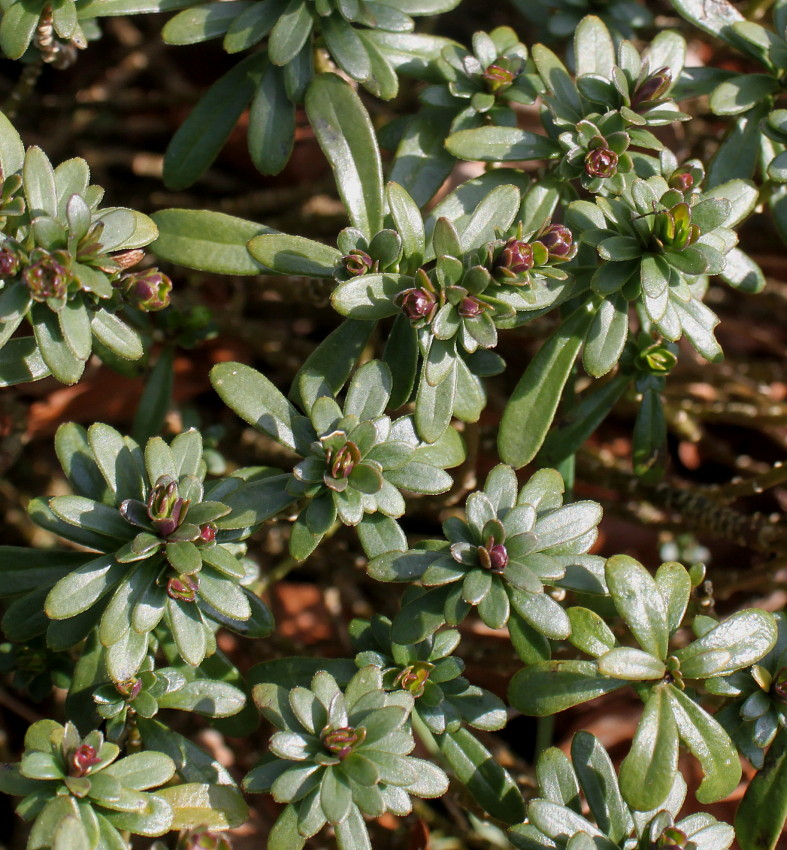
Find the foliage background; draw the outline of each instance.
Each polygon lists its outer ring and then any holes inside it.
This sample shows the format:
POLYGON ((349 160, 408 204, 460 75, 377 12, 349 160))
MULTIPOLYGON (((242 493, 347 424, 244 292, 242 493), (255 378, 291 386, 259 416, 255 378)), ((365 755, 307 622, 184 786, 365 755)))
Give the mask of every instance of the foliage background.
MULTIPOLYGON (((576 497, 599 500, 606 511, 596 552, 630 554, 650 566, 662 559, 704 560, 713 570, 706 604, 722 616, 746 604, 777 611, 787 602, 787 529, 778 517, 787 509, 787 468, 780 466, 787 453, 787 271, 782 244, 768 215, 756 214, 742 227, 741 246, 761 265, 769 281, 764 292, 754 297, 713 285, 707 301, 722 319, 717 334, 727 359, 710 365, 682 342, 679 364, 666 385, 670 467, 662 485, 641 485, 629 473, 630 436, 636 403, 623 400, 578 458, 576 497)), ((213 168, 191 190, 169 191, 161 184, 162 151, 198 96, 230 65, 218 42, 182 48, 161 43, 161 16, 103 19, 104 36, 64 72, 46 68, 34 89, 18 102, 15 123, 27 144, 41 144, 55 163, 75 154, 84 157, 114 203, 148 212, 169 207, 214 209, 262 222, 285 232, 329 240, 346 223, 330 171, 303 116, 299 116, 295 154, 278 178, 261 178, 247 156, 243 126, 238 127, 213 168)), ((340 321, 318 283, 261 276, 251 281, 163 267, 175 279, 174 303, 182 317, 198 318, 208 308, 212 317, 205 343, 176 352, 174 400, 167 424, 173 432, 193 423, 213 434, 229 466, 282 462, 281 447, 241 423, 209 387, 208 367, 228 359, 252 363, 280 387, 287 387, 309 352, 340 321)), ((268 593, 279 626, 270 640, 245 642, 223 632, 219 642, 241 668, 282 655, 353 655, 344 625, 353 617, 394 612, 395 596, 365 575, 363 557, 352 529, 343 528, 300 568, 287 559, 286 525, 268 524, 250 540, 250 551, 273 586, 268 593)), ((61 421, 104 421, 128 431, 141 393, 146 363, 128 364, 123 377, 92 361, 81 383, 66 388, 50 379, 0 393, 0 513, 3 518, 3 544, 46 545, 45 533, 33 526, 20 506, 34 495, 64 493, 51 439, 61 421)), ((409 539, 431 535, 497 461, 494 441, 502 408, 526 362, 558 320, 555 314, 501 335, 498 351, 510 366, 504 374, 486 381, 490 401, 479 424, 463 427, 469 455, 448 495, 414 500, 403 523, 409 539)), ((451 793, 428 813, 421 807, 400 827, 385 817, 372 829, 375 848, 423 848, 430 830, 434 847, 491 847, 465 818, 465 801, 451 793), (439 844, 444 819, 458 825, 462 845, 439 844)), ((634 696, 613 694, 556 718, 555 741, 566 742, 580 727, 594 732, 614 756, 626 753, 641 705, 634 696)), ((503 696, 511 675, 521 666, 507 640, 473 620, 462 625, 469 680, 503 696)), ((509 23, 528 45, 543 36, 509 4, 467 0, 441 20, 440 32, 467 45, 474 31, 509 23)), ((701 101, 690 106, 695 119, 659 133, 680 158, 712 156, 727 125, 701 101)), ((549 724, 519 717, 486 742, 504 765, 527 782, 537 737, 550 734, 549 724)), ((240 777, 255 763, 265 743, 261 731, 250 745, 222 737, 193 716, 171 714, 172 723, 210 749, 240 777)), ((3 685, 0 689, 0 760, 15 760, 26 724, 53 711, 50 705, 26 703, 3 685)), ((689 65, 712 64, 745 73, 755 68, 723 45, 691 30, 689 65)), ((277 813, 269 797, 256 796, 252 821, 237 831, 237 850, 256 847, 277 813)), ((0 845, 22 846, 8 797, 0 799, 0 845)), ((667 3, 647 2, 658 29, 670 26, 690 31, 667 3)), ((20 72, 18 63, 1 62, 0 98, 10 97, 20 72)), ((376 125, 393 118, 391 104, 364 98, 376 125)), ((736 797, 705 809, 732 823, 736 797)), ((407 84, 395 107, 414 107, 414 86, 407 84)), ((536 112, 523 107, 519 125, 537 130, 536 112)), ((452 179, 458 181, 478 172, 473 163, 461 163, 452 179)), ((690 774, 697 767, 689 760, 680 766, 690 774)), ((161 321, 159 337, 173 333, 161 321)), ((324 834, 309 846, 327 846, 324 834)))

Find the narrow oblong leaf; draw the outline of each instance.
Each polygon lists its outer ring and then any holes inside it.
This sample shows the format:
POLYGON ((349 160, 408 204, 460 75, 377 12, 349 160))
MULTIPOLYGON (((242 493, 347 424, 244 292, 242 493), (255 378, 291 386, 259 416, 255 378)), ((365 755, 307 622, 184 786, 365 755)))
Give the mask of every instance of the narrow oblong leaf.
POLYGON ((562 392, 595 314, 595 306, 589 302, 571 314, 541 347, 515 388, 503 414, 498 440, 498 446, 501 458, 510 465, 519 468, 530 462, 539 450, 554 417, 562 392))
POLYGON ((462 782, 483 809, 496 818, 510 824, 521 822, 524 818, 525 812, 524 801, 516 784, 506 770, 502 768, 493 756, 468 730, 461 729, 439 736, 438 741, 441 751, 459 781, 462 782))
POLYGON ((333 169, 339 191, 351 222, 369 238, 383 227, 383 186, 381 161, 371 121, 359 97, 345 81, 333 74, 320 74, 314 78, 307 92, 305 103, 307 114, 321 146, 333 169))

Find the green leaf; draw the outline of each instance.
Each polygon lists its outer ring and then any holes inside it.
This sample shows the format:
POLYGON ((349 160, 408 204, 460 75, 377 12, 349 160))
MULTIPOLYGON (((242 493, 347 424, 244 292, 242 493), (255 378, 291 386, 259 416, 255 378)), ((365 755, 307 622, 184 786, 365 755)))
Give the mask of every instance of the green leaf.
POLYGON ((46 605, 46 613, 52 619, 66 619, 87 610, 116 583, 127 570, 126 565, 117 563, 112 555, 105 555, 89 561, 76 569, 55 584, 47 596, 46 605))
POLYGON ((419 643, 438 629, 446 622, 444 611, 448 591, 443 586, 427 590, 403 605, 393 623, 391 637, 396 643, 407 644, 414 644, 419 643))
POLYGON ((157 795, 165 800, 172 807, 173 815, 171 829, 191 829, 202 827, 211 830, 220 830, 238 827, 248 819, 249 810, 240 793, 236 788, 223 784, 188 783, 169 787, 158 790, 157 795))
POLYGON ((175 765, 171 758, 160 752, 149 751, 135 753, 125 757, 111 764, 103 771, 119 780, 124 787, 136 790, 145 790, 166 784, 175 775, 175 765))
POLYGON ((41 354, 40 350, 34 337, 25 337, 10 339, 0 350, 0 388, 26 382, 39 380, 50 375, 51 373, 41 354))
MULTIPOLYGON (((574 54, 576 58, 576 73, 578 77, 584 74, 597 74, 608 79, 612 77, 612 68, 615 64, 615 47, 611 36, 607 28, 601 19, 593 15, 587 15, 580 22, 574 34, 574 54)), ((661 66, 655 64, 654 69, 661 66)))
POLYGON ((673 5, 681 15, 712 36, 728 39, 731 25, 744 19, 740 12, 727 0, 713 0, 712 4, 703 0, 673 0, 673 5))
POLYGON ((223 401, 243 419, 284 446, 304 456, 310 454, 309 446, 314 437, 311 427, 292 405, 266 377, 250 367, 240 363, 222 363, 211 369, 211 382, 223 401))
POLYGON ((144 353, 141 339, 135 331, 114 314, 100 308, 93 313, 91 321, 91 330, 96 339, 116 354, 125 359, 137 361, 144 353))
POLYGON ((305 102, 307 115, 321 146, 333 169, 339 191, 351 222, 369 239, 383 227, 383 187, 381 162, 371 121, 359 97, 346 82, 334 74, 320 74, 313 80, 307 92, 305 102))
POLYGON ((357 320, 375 320, 400 313, 400 308, 395 301, 397 294, 412 286, 413 278, 404 275, 391 273, 359 275, 337 285, 331 296, 332 305, 339 313, 357 320))
POLYGON ((681 674, 687 678, 708 678, 714 676, 725 675, 755 663, 774 647, 777 637, 777 628, 773 616, 765 611, 752 608, 737 612, 718 624, 700 638, 675 653, 681 663, 681 674))
POLYGON ((462 130, 451 134, 445 141, 446 148, 454 156, 460 159, 488 162, 552 159, 560 155, 560 148, 547 137, 513 127, 489 126, 462 130))
POLYGON ((655 581, 664 601, 667 613, 669 634, 673 634, 680 627, 687 608, 692 587, 688 571, 680 564, 673 562, 668 562, 661 565, 656 572, 655 581))
POLYGON ((409 119, 403 135, 397 148, 390 172, 390 179, 405 188, 418 206, 423 207, 430 201, 451 172, 456 159, 445 149, 444 141, 450 130, 452 116, 448 110, 425 108, 409 119))
POLYGON ((678 733, 676 724, 664 687, 658 686, 653 688, 647 700, 629 753, 620 767, 620 786, 627 804, 640 811, 644 811, 660 807, 669 794, 674 782, 678 761, 678 733))
POLYGON ((196 181, 213 162, 229 136, 242 113, 252 99, 260 78, 265 60, 264 54, 255 53, 240 62, 212 85, 174 135, 166 151, 164 163, 164 181, 169 188, 174 190, 186 188, 196 181))
POLYGON ((81 376, 85 367, 85 361, 77 359, 65 340, 56 314, 43 304, 35 304, 31 310, 30 317, 37 343, 43 359, 53 376, 63 383, 74 384, 81 376))
POLYGON ((170 757, 174 763, 179 775, 189 783, 204 783, 234 786, 235 782, 229 772, 216 760, 183 736, 156 720, 137 717, 137 725, 143 742, 149 750, 156 750, 170 757))
POLYGON ((151 248, 159 257, 182 266, 223 274, 244 275, 258 275, 266 269, 254 260, 247 249, 248 242, 258 235, 276 233, 271 228, 222 213, 203 210, 167 209, 153 213, 153 218, 158 227, 159 236, 151 248))
MULTIPOLYGON (((573 736, 571 747, 571 761, 593 817, 605 835, 618 844, 623 844, 632 829, 632 819, 621 795, 614 766, 607 752, 595 737, 588 732, 580 731, 573 736)), ((576 811, 581 811, 578 806, 570 806, 576 811)), ((574 799, 573 792, 570 801, 574 799)))
POLYGON ((255 259, 278 274, 332 279, 337 262, 341 259, 341 252, 336 249, 307 238, 276 233, 257 236, 248 242, 248 250, 255 259))
POLYGON ((605 568, 607 583, 616 608, 627 624, 642 648, 660 660, 665 659, 668 651, 668 641, 669 635, 666 608, 653 578, 645 568, 631 557, 624 555, 617 555, 608 560, 605 568))
POLYGON ((176 45, 194 44, 224 35, 233 20, 251 5, 247 0, 231 0, 231 2, 210 2, 196 5, 177 14, 166 23, 162 30, 162 38, 166 43, 176 45))
POLYGON ((721 279, 736 289, 749 294, 756 294, 762 291, 765 286, 765 277, 759 266, 746 254, 738 248, 733 248, 724 257, 725 263, 724 268, 720 275, 721 279))
MULTIPOLYGON (((25 157, 24 144, 14 126, 4 114, 0 112, 0 168, 5 179, 22 170, 25 157)), ((0 24, 0 48, 10 59, 10 53, 5 49, 3 28, 0 24)), ((22 3, 13 5, 24 8, 22 3)), ((11 11, 7 10, 4 19, 11 11)), ((34 16, 37 24, 38 15, 34 16)))
POLYGON ((493 756, 469 731, 460 728, 454 732, 449 732, 437 738, 440 751, 447 761, 456 777, 468 790, 481 807, 488 813, 497 819, 509 824, 519 823, 524 819, 525 809, 521 793, 510 775, 500 765, 493 756))
POLYGON ((705 775, 696 793, 697 800, 703 804, 715 802, 724 798, 736 787, 741 777, 741 767, 738 754, 727 734, 718 722, 701 708, 684 692, 671 685, 666 685, 666 691, 681 739, 700 763, 705 775))
POLYGON ((600 674, 595 663, 587 661, 561 660, 540 662, 519 671, 512 679, 508 691, 509 702, 522 713, 533 716, 545 716, 559 712, 624 686, 627 682, 610 678, 600 674))
POLYGON ((540 348, 514 390, 503 414, 498 440, 498 448, 503 461, 517 468, 530 462, 539 450, 555 415, 563 390, 588 330, 593 321, 596 309, 590 301, 571 314, 540 348))
POLYGON ((535 44, 532 51, 532 57, 539 74, 550 92, 554 96, 561 109, 561 113, 565 113, 566 117, 574 118, 578 121, 582 115, 582 108, 578 92, 565 67, 553 52, 542 44, 535 44))
MULTIPOLYGON (((248 147, 254 165, 263 175, 277 175, 285 166, 292 152, 295 136, 296 114, 295 105, 286 92, 284 73, 271 63, 266 63, 250 106, 248 133, 248 147)), ((246 11, 263 14, 269 8, 268 4, 262 5, 255 3, 246 11)))
POLYGON ((778 80, 769 75, 763 74, 745 74, 723 82, 714 90, 709 101, 712 111, 718 115, 737 115, 750 109, 778 90, 779 86, 778 80))
POLYGON ((429 384, 423 372, 418 387, 416 398, 415 421, 418 434, 423 440, 429 443, 436 443, 445 433, 449 426, 454 406, 457 384, 457 369, 453 368, 448 374, 445 379, 435 386, 429 384))
POLYGON ((759 152, 760 124, 769 112, 770 104, 763 102, 738 117, 711 161, 707 171, 706 184, 709 189, 737 178, 752 178, 759 152))
POLYGON ((787 795, 783 792, 787 784, 787 734, 782 730, 768 751, 762 768, 751 781, 737 810, 735 818, 735 832, 737 840, 742 850, 774 850, 779 842, 787 816, 787 795))
POLYGON ((620 294, 615 294, 602 302, 594 318, 587 335, 583 355, 583 364, 588 373, 594 377, 600 377, 612 370, 619 360, 628 335, 628 303, 620 294))
POLYGON ((279 13, 279 17, 270 34, 268 51, 271 61, 276 65, 285 66, 295 58, 311 35, 313 23, 309 6, 299 0, 290 0, 285 9, 279 13))
POLYGON ((599 671, 605 675, 615 678, 646 682, 652 679, 662 679, 667 669, 663 662, 648 653, 630 646, 619 646, 600 656, 596 660, 599 671))
POLYGON ((134 438, 138 443, 143 444, 150 438, 157 435, 163 430, 164 420, 172 402, 172 392, 174 380, 173 364, 174 360, 174 350, 170 347, 166 347, 159 355, 148 377, 136 412, 132 431, 134 438))

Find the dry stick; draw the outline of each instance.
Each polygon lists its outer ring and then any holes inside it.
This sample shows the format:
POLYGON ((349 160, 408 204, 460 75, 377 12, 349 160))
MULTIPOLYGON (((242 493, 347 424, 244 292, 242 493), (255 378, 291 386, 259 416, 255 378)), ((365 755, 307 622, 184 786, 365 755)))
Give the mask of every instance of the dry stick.
POLYGON ((723 505, 705 493, 668 481, 651 484, 643 483, 631 473, 604 461, 600 456, 584 451, 578 455, 578 463, 584 480, 591 480, 600 485, 645 501, 662 510, 678 514, 683 524, 694 530, 710 532, 738 545, 746 547, 763 554, 787 553, 787 528, 782 524, 777 524, 759 514, 748 515, 723 505))

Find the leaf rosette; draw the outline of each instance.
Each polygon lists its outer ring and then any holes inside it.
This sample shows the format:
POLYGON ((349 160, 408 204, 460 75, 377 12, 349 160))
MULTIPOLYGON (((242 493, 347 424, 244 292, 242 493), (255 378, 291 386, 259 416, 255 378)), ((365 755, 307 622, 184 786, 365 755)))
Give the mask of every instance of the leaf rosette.
POLYGON ((398 644, 391 638, 391 621, 381 615, 376 615, 371 621, 355 620, 351 623, 350 632, 357 650, 356 663, 360 669, 370 664, 381 669, 383 685, 389 691, 403 690, 411 694, 415 700, 413 710, 432 732, 437 735, 458 730, 463 722, 475 728, 493 730, 502 728, 506 722, 505 705, 488 691, 473 685, 463 676, 464 662, 452 654, 460 640, 459 631, 447 629, 430 636, 418 644, 398 644))
POLYGON ((536 767, 539 794, 528 803, 526 823, 512 827, 508 834, 513 845, 520 850, 555 850, 569 846, 589 850, 593 847, 609 850, 634 850, 638 848, 673 848, 681 850, 728 850, 735 837, 734 828, 701 811, 677 821, 687 793, 686 783, 680 773, 675 776, 668 795, 661 805, 650 810, 636 809, 627 804, 622 795, 611 759, 597 739, 589 732, 578 732, 572 739, 570 760, 559 748, 549 748, 540 755, 536 767))
MULTIPOLYGON (((49 647, 64 650, 83 640, 95 625, 104 648, 106 668, 114 682, 126 682, 137 673, 147 654, 150 632, 162 622, 173 635, 179 655, 194 667, 215 650, 214 632, 219 623, 249 636, 265 636, 272 630, 272 617, 263 602, 243 586, 255 576, 253 564, 243 558, 245 547, 239 541, 251 532, 245 522, 254 519, 243 507, 246 492, 260 493, 260 484, 236 476, 203 484, 206 471, 199 432, 192 430, 177 436, 169 447, 161 438, 150 439, 143 453, 135 443, 104 424, 94 424, 86 431, 74 423, 60 427, 54 444, 75 495, 32 499, 29 514, 40 526, 82 547, 83 553, 52 550, 46 553, 6 546, 3 568, 6 595, 18 596, 8 609, 2 623, 12 637, 46 631, 49 647), (36 605, 37 615, 30 620, 30 604, 36 605), (233 511, 232 498, 239 498, 239 510, 233 511)), ((254 470, 248 474, 263 477, 262 492, 268 484, 267 470, 254 470)))
POLYGON ((126 282, 136 274, 128 271, 144 257, 142 249, 156 238, 157 228, 149 217, 125 208, 100 208, 104 190, 90 183, 88 163, 75 157, 54 168, 40 148, 32 147, 25 152, 19 136, 5 117, 0 115, 0 157, 3 179, 0 201, 0 383, 5 386, 54 375, 61 382, 71 384, 80 378, 93 348, 106 348, 113 355, 134 361, 144 354, 138 332, 117 315, 125 309, 160 309, 168 304, 169 279, 152 269, 142 275, 157 275, 164 288, 155 303, 130 293, 126 282), (33 336, 20 336, 16 332, 25 321, 32 328, 33 336))
POLYGON ((126 846, 125 833, 158 837, 170 830, 173 822, 173 809, 164 797, 149 790, 166 784, 175 775, 175 765, 169 757, 159 752, 146 751, 119 758, 119 746, 104 740, 102 733, 94 730, 81 739, 72 722, 63 726, 52 720, 41 720, 29 727, 25 737, 25 751, 19 764, 5 764, 0 769, 0 791, 23 798, 16 810, 21 817, 33 823, 27 846, 31 850, 38 848, 83 848, 87 850, 126 846))
POLYGON ((419 643, 446 622, 455 626, 476 606, 483 622, 491 628, 502 628, 513 618, 517 627, 543 647, 546 638, 565 639, 570 633, 570 623, 562 607, 544 590, 546 586, 580 589, 592 593, 604 593, 603 558, 586 554, 595 541, 602 508, 591 501, 562 504, 563 481, 555 470, 540 470, 520 489, 513 469, 500 464, 490 472, 483 490, 467 496, 465 521, 453 516, 442 525, 446 540, 428 540, 407 551, 392 551, 378 556, 368 563, 369 575, 381 581, 420 582, 421 586, 406 590, 402 609, 393 622, 392 638, 400 643, 419 643))
POLYGON ((627 803, 638 810, 658 809, 671 791, 677 771, 679 742, 683 743, 699 761, 705 775, 696 793, 701 803, 715 802, 730 793, 740 780, 741 770, 736 750, 721 724, 700 705, 698 697, 688 684, 727 675, 755 663, 772 649, 778 636, 773 615, 758 609, 745 609, 718 623, 705 617, 698 639, 673 651, 669 644, 671 636, 681 627, 693 586, 688 572, 679 563, 664 563, 653 578, 641 564, 624 554, 609 558, 604 569, 611 599, 638 646, 620 643, 604 620, 591 609, 576 607, 567 610, 571 628, 570 643, 593 657, 595 661, 573 660, 539 661, 516 673, 509 686, 510 703, 525 714, 540 716, 552 714, 624 686, 634 685, 645 705, 631 748, 620 768, 622 794, 627 803))
POLYGON ((392 381, 387 365, 373 360, 356 371, 349 384, 343 407, 329 394, 322 376, 305 371, 300 378, 300 396, 309 416, 303 415, 261 374, 239 363, 220 364, 212 370, 213 385, 229 407, 251 424, 302 457, 285 480, 281 490, 288 502, 299 501, 302 506, 291 533, 290 550, 296 559, 307 558, 337 521, 357 528, 362 543, 369 551, 403 545, 404 535, 395 520, 406 511, 402 490, 414 493, 435 494, 447 491, 452 481, 445 468, 460 463, 464 455, 459 435, 451 429, 440 443, 428 447, 416 435, 412 417, 406 416, 393 421, 384 413, 390 397, 392 381))
POLYGON ((269 848, 300 848, 327 823, 334 825, 339 850, 370 846, 363 816, 378 817, 387 812, 402 816, 412 811, 410 796, 439 797, 448 789, 448 777, 432 763, 409 755, 416 745, 408 724, 414 697, 403 691, 385 693, 380 669, 368 665, 357 672, 342 693, 334 678, 324 670, 315 674, 309 689, 300 686, 289 690, 275 684, 256 685, 252 694, 261 711, 277 730, 270 739, 270 751, 244 779, 244 789, 253 792, 270 792, 276 801, 288 804, 271 831, 269 848))

